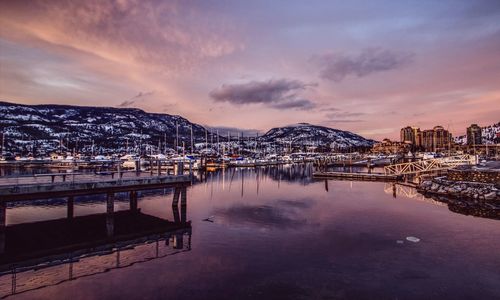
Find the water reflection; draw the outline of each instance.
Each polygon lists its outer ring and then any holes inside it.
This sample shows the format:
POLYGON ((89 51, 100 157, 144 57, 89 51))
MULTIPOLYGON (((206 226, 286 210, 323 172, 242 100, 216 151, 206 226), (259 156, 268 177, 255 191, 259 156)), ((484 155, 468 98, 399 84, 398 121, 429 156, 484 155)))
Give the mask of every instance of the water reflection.
POLYGON ((429 203, 440 206, 446 206, 451 211, 455 213, 472 216, 500 220, 500 207, 484 201, 476 201, 468 199, 463 199, 434 195, 424 195, 417 192, 416 188, 392 183, 386 183, 384 187, 384 192, 387 194, 392 194, 395 198, 397 197, 408 198, 429 203))
MULTIPOLYGON (((65 282, 54 287, 35 290, 19 295, 21 299, 37 298, 41 299, 70 298, 77 289, 82 298, 118 299, 122 298, 189 299, 381 299, 475 298, 488 299, 500 297, 500 272, 500 255, 494 250, 500 246, 498 221, 484 218, 470 218, 454 212, 442 202, 424 197, 411 188, 376 182, 324 181, 313 180, 310 175, 311 167, 307 165, 246 169, 231 169, 197 175, 193 185, 187 189, 189 212, 172 210, 169 200, 176 193, 171 189, 137 193, 138 208, 147 220, 170 219, 173 224, 191 219, 194 237, 192 251, 161 260, 162 255, 191 249, 190 230, 179 237, 174 230, 139 236, 139 242, 118 241, 100 255, 85 255, 72 265, 74 277, 69 277, 69 257, 62 258, 65 263, 19 273, 16 277, 16 292, 29 287, 65 282), (153 258, 149 263, 123 269, 125 256, 141 262, 153 258), (73 280, 77 270, 105 272, 97 276, 87 276, 83 279, 73 280), (417 236, 420 243, 406 242, 406 236, 417 236), (117 270, 117 256, 120 262, 117 270)), ((9 207, 8 224, 39 221, 42 215, 57 219, 66 215, 64 200, 52 205, 49 201, 32 212, 31 205, 9 207)), ((106 196, 92 200, 75 197, 75 219, 106 210, 106 196)), ((127 195, 116 194, 116 215, 128 211, 127 195)), ((11 293, 12 277, 10 273, 0 278, 2 292, 11 293)))
POLYGON ((7 226, 2 233, 3 247, 0 257, 0 296, 3 298, 8 296, 63 283, 63 282, 106 272, 115 269, 128 267, 135 264, 165 257, 191 250, 191 224, 186 221, 186 206, 181 206, 179 218, 179 207, 172 207, 174 218, 173 222, 143 213, 138 210, 121 211, 113 213, 111 217, 113 230, 110 237, 109 230, 110 214, 96 214, 78 217, 28 223, 7 226))
POLYGON ((227 208, 215 210, 216 221, 230 225, 239 226, 256 226, 280 229, 297 229, 312 223, 303 217, 306 210, 310 209, 312 205, 311 201, 302 201, 278 200, 272 205, 261 205, 255 206, 244 204, 236 204, 227 208))

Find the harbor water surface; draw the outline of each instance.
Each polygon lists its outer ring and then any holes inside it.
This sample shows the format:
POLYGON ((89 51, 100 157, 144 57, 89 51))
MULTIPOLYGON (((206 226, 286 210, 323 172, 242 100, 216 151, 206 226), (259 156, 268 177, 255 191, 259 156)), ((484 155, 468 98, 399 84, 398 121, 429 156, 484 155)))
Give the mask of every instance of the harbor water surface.
MULTIPOLYGON (((288 299, 500 299, 500 221, 470 216, 450 211, 446 204, 424 197, 411 188, 378 182, 325 181, 311 179, 311 166, 282 166, 251 169, 232 169, 210 173, 187 189, 187 218, 192 221, 192 232, 189 250, 167 256, 68 280, 58 280, 67 269, 65 264, 17 274, 17 292, 8 299, 288 299)), ((63 199, 50 200, 8 205, 7 225, 63 218, 67 213, 63 199)), ((142 213, 172 220, 172 189, 140 193, 138 205, 142 213)), ((75 197, 75 216, 103 213, 107 208, 104 196, 75 197)), ((11 275, 0 276, 1 296, 11 293, 11 275)), ((116 211, 129 209, 127 195, 117 194, 116 211)), ((83 268, 101 268, 100 263, 106 263, 106 254, 83 268)), ((143 255, 141 248, 122 251, 122 255, 143 255)))

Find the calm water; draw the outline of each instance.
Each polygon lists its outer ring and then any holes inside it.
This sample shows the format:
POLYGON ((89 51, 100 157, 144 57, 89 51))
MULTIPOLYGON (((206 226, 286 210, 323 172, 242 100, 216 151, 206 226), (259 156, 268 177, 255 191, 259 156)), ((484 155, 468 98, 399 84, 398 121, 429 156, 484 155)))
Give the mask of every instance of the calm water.
MULTIPOLYGON (((206 181, 197 183, 188 189, 187 219, 192 220, 191 237, 185 234, 179 249, 173 249, 173 240, 145 243, 120 252, 121 268, 112 268, 116 260, 116 252, 82 259, 73 266, 74 280, 67 280, 68 263, 16 274, 16 292, 24 291, 8 299, 279 299, 500 299, 500 221, 463 215, 450 211, 446 204, 424 198, 411 189, 383 183, 338 181, 315 181, 310 178, 311 168, 296 167, 292 168, 267 168, 229 171, 209 174, 206 181), (416 244, 405 239, 411 236, 420 238, 416 244)), ((9 206, 7 213, 7 225, 63 218, 66 213, 65 200, 55 200, 9 206)), ((172 220, 172 189, 140 194, 139 205, 142 213, 172 220)), ((105 212, 105 200, 101 195, 76 199, 75 216, 95 214, 105 212)), ((0 277, 1 296, 12 292, 12 275, 0 277)), ((119 194, 114 210, 128 210, 127 194, 119 194)))

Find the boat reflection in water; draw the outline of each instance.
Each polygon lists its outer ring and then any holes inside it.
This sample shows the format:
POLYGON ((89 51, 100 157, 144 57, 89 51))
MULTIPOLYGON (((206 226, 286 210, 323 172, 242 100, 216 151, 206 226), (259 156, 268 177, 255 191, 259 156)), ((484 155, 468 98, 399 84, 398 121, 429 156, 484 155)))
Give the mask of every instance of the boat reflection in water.
POLYGON ((500 220, 500 207, 484 201, 477 201, 434 195, 424 195, 418 192, 415 188, 398 184, 390 183, 386 183, 384 187, 384 192, 393 195, 393 197, 402 196, 405 198, 409 198, 434 204, 434 205, 447 206, 449 210, 456 213, 478 217, 500 220))
POLYGON ((0 256, 0 297, 4 298, 8 296, 62 283, 66 281, 97 274, 168 256, 191 250, 191 223, 185 220, 187 206, 182 206, 180 215, 177 207, 173 207, 174 222, 142 213, 138 210, 119 211, 112 214, 114 225, 113 235, 109 236, 109 214, 96 214, 78 217, 12 225, 5 228, 4 237, 4 251, 0 256))

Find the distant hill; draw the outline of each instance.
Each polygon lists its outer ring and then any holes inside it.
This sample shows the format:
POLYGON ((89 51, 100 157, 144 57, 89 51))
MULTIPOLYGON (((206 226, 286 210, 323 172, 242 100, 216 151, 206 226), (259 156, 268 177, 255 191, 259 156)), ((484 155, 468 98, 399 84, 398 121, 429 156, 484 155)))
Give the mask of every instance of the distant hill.
MULTIPOLYGON (((128 150, 138 152, 139 146, 142 153, 155 152, 159 144, 162 149, 173 148, 176 138, 176 124, 179 132, 179 146, 183 141, 188 149, 191 142, 191 128, 192 126, 194 143, 205 143, 205 127, 191 122, 181 116, 146 112, 135 108, 92 107, 63 105, 26 105, 4 102, 0 102, 0 133, 5 132, 6 147, 8 151, 19 153, 47 153, 60 149, 67 152, 76 148, 89 154, 94 144, 94 153, 104 153, 117 150, 121 151, 128 150)), ((276 143, 289 144, 291 140, 294 145, 307 145, 326 146, 336 149, 352 147, 370 147, 374 142, 347 131, 312 125, 304 123, 294 125, 274 128, 258 139, 261 144, 276 143)), ((222 132, 219 141, 226 141, 226 136, 222 132)))
POLYGON ((348 131, 344 131, 337 129, 330 128, 322 126, 313 125, 306 123, 298 123, 298 124, 274 128, 270 130, 262 136, 260 138, 261 141, 267 142, 271 142, 273 141, 285 144, 290 142, 295 145, 299 144, 310 145, 319 145, 323 146, 327 145, 333 149, 338 149, 352 147, 371 147, 374 143, 374 141, 363 137, 348 131))
MULTIPOLYGON (((500 122, 497 123, 492 125, 482 127, 482 137, 483 143, 488 144, 499 144, 500 140, 497 136, 498 133, 500 133, 500 122)), ((454 138, 455 142, 459 144, 466 144, 467 140, 467 139, 466 135, 462 135, 454 138)))
POLYGON ((78 148, 84 148, 88 150, 93 141, 98 152, 110 149, 125 149, 128 142, 129 149, 148 143, 157 146, 160 141, 162 149, 166 142, 169 147, 173 147, 176 134, 176 124, 178 125, 180 146, 184 140, 186 146, 190 146, 190 134, 192 125, 194 140, 199 142, 205 140, 205 128, 182 117, 174 115, 153 113, 148 113, 143 110, 132 108, 92 107, 61 105, 23 105, 4 102, 0 102, 0 132, 5 132, 8 148, 21 149, 32 146, 35 140, 35 147, 39 150, 51 151, 59 148, 62 140, 63 149, 73 149, 78 143, 78 148))

